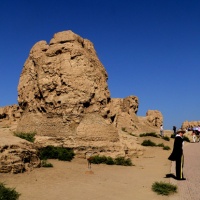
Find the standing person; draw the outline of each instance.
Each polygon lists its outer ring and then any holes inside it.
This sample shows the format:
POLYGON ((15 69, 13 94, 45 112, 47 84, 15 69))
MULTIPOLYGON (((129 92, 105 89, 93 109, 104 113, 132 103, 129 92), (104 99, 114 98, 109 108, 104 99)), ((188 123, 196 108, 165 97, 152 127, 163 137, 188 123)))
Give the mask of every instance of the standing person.
POLYGON ((197 139, 199 143, 200 141, 200 125, 198 125, 197 135, 197 139))
POLYGON ((195 144, 196 140, 196 134, 194 130, 193 129, 192 134, 193 141, 195 144))
POLYGON ((175 137, 176 135, 176 126, 173 126, 173 131, 175 137))
POLYGON ((85 158, 86 157, 88 165, 88 169, 91 169, 91 165, 92 157, 93 153, 89 151, 90 152, 86 152, 85 154, 85 158))
POLYGON ((163 137, 164 135, 163 129, 163 125, 161 125, 160 128, 160 136, 163 137))
POLYGON ((185 132, 184 130, 180 129, 179 129, 176 134, 176 136, 174 142, 173 150, 171 154, 168 159, 172 161, 175 161, 176 163, 176 176, 177 180, 186 180, 183 175, 184 156, 183 153, 183 143, 184 145, 183 135, 185 132))

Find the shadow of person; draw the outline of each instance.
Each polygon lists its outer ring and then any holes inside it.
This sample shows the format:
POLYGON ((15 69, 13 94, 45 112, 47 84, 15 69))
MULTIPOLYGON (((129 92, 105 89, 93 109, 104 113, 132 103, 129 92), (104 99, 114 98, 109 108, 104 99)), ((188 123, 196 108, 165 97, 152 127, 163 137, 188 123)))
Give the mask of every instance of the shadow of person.
POLYGON ((166 174, 165 178, 172 178, 176 179, 176 176, 174 174, 170 173, 171 174, 166 174))

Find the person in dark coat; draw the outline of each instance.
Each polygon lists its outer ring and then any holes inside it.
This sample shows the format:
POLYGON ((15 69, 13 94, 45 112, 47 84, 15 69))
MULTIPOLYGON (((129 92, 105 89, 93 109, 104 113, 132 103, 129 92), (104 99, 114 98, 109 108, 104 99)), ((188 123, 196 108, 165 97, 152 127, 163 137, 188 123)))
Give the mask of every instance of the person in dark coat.
POLYGON ((175 137, 176 134, 176 126, 173 126, 173 133, 175 137))
POLYGON ((172 161, 175 161, 176 163, 176 179, 179 180, 186 180, 183 175, 183 166, 184 162, 183 147, 183 135, 185 132, 184 130, 180 129, 176 132, 176 137, 175 137, 173 149, 171 154, 168 159, 172 161))

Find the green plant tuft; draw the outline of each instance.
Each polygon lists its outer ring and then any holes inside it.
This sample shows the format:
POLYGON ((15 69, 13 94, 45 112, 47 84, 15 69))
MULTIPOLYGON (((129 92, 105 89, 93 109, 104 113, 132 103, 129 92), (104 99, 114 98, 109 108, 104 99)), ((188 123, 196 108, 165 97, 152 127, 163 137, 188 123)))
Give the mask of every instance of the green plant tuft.
POLYGON ((110 165, 116 165, 131 166, 133 165, 131 159, 127 158, 129 159, 125 159, 124 157, 118 157, 114 159, 111 157, 102 156, 96 155, 98 156, 92 156, 90 161, 92 162, 90 163, 97 164, 102 164, 100 163, 110 165))
POLYGON ((153 142, 150 140, 144 140, 141 145, 146 146, 153 146, 151 147, 155 146, 159 147, 163 147, 163 150, 170 150, 170 147, 169 146, 165 146, 163 143, 157 144, 153 142))
POLYGON ((168 136, 164 136, 163 139, 167 141, 170 141, 170 138, 168 136))
POLYGON ((154 184, 153 182, 152 189, 153 191, 160 195, 164 195, 168 196, 169 194, 176 193, 177 191, 177 186, 174 185, 169 183, 159 182, 155 182, 154 184))
POLYGON ((175 138, 175 135, 173 134, 171 134, 171 138, 175 138))
POLYGON ((124 127, 121 128, 122 131, 126 132, 126 128, 124 127))
POLYGON ((151 132, 149 133, 143 133, 138 136, 143 137, 148 137, 146 136, 158 137, 158 136, 155 132, 151 132))
POLYGON ((165 144, 161 143, 156 146, 160 147, 164 147, 164 145, 165 144))
POLYGON ((156 146, 156 144, 150 140, 144 140, 141 145, 146 146, 156 146))
POLYGON ((0 183, 0 199, 3 200, 18 200, 20 195, 19 193, 14 190, 16 189, 13 189, 5 187, 6 186, 2 183, 0 183))
POLYGON ((33 143, 35 139, 34 136, 35 138, 36 133, 35 132, 31 133, 16 132, 14 132, 14 135, 21 138, 33 143))
POLYGON ((41 160, 50 159, 56 159, 66 161, 70 161, 74 158, 75 154, 72 149, 65 148, 61 147, 48 146, 40 149, 39 150, 39 156, 41 160))
POLYGON ((47 167, 45 168, 53 167, 53 164, 48 162, 47 160, 42 160, 41 163, 41 167, 47 167))
POLYGON ((130 158, 126 159, 123 157, 118 157, 116 158, 115 159, 115 164, 118 165, 128 166, 132 166, 133 165, 131 159, 130 158))
POLYGON ((107 159, 105 163, 105 164, 110 165, 114 165, 115 163, 115 162, 112 157, 107 157, 107 159))
POLYGON ((91 163, 95 164, 106 163, 107 158, 104 156, 100 157, 99 155, 95 156, 92 156, 91 159, 91 163))
POLYGON ((165 146, 164 145, 163 150, 169 150, 172 149, 168 146, 165 146))

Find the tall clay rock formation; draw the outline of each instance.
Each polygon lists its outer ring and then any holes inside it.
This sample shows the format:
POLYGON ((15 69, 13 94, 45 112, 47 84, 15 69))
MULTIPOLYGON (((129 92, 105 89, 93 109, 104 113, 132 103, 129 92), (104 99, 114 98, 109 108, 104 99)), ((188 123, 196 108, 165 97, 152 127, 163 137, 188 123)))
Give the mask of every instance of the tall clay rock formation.
MULTIPOLYGON (((72 127, 76 124, 80 122, 84 114, 96 112, 103 114, 106 106, 110 98, 110 96, 107 84, 107 74, 103 66, 97 57, 97 56, 92 43, 88 40, 84 39, 70 31, 64 31, 54 35, 49 44, 44 41, 41 41, 35 44, 31 50, 28 58, 25 63, 20 79, 18 87, 18 98, 19 106, 25 111, 19 127, 23 129, 32 129, 31 124, 38 125, 33 129, 37 129, 43 133, 47 131, 47 126, 52 126, 49 124, 45 124, 37 121, 34 116, 39 117, 45 116, 50 121, 49 119, 58 117, 57 122, 60 123, 60 132, 66 124, 72 127)), ((48 129, 53 129, 53 127, 48 127, 48 129)))
POLYGON ((90 152, 113 157, 120 156, 136 157, 143 153, 145 147, 141 146, 137 141, 137 137, 132 137, 142 132, 158 131, 163 120, 161 112, 154 110, 148 110, 145 117, 137 116, 139 102, 137 96, 131 96, 124 98, 115 98, 111 99, 107 83, 107 73, 97 56, 93 45, 90 41, 79 36, 71 31, 64 31, 54 35, 49 44, 45 41, 40 41, 33 46, 23 68, 20 78, 18 88, 18 105, 7 106, 0 109, 0 126, 9 128, 3 135, 1 130, 0 150, 2 154, 0 158, 0 172, 11 172, 16 173, 39 166, 40 162, 35 148, 49 145, 73 148, 77 156, 81 157, 90 152), (34 144, 25 142, 21 139, 17 141, 13 135, 8 138, 8 132, 13 130, 25 133, 36 132, 34 144))
POLYGON ((35 44, 31 50, 29 56, 24 65, 20 78, 18 89, 18 102, 23 112, 21 119, 18 124, 17 131, 28 132, 36 131, 39 136, 60 137, 64 137, 66 146, 77 146, 73 142, 69 144, 69 141, 76 141, 80 140, 88 142, 96 140, 103 141, 119 142, 119 137, 116 129, 110 125, 110 120, 108 117, 109 111, 107 107, 110 100, 110 95, 107 84, 107 73, 98 58, 92 43, 88 40, 81 37, 71 31, 63 31, 54 35, 49 44, 45 41, 41 41, 35 44), (67 138, 69 139, 67 143, 67 138))
MULTIPOLYGON (((36 143, 43 146, 48 145, 60 145, 80 150, 86 148, 96 148, 101 152, 120 152, 124 149, 123 144, 128 143, 122 140, 127 137, 120 137, 126 133, 139 132, 145 128, 150 131, 157 130, 162 122, 162 116, 160 112, 154 111, 148 114, 143 118, 137 117, 138 105, 138 98, 134 96, 130 96, 123 99, 111 99, 107 83, 107 74, 105 69, 97 56, 93 45, 90 41, 79 36, 71 31, 63 31, 54 35, 49 44, 45 41, 40 41, 33 46, 23 68, 20 78, 18 88, 18 100, 21 117, 18 123, 17 131, 24 132, 37 132, 36 143)), ((134 146, 129 138, 130 147, 134 146)))
POLYGON ((119 98, 112 98, 110 104, 108 105, 110 111, 109 115, 112 121, 113 121, 113 125, 119 130, 124 130, 127 132, 132 133, 151 132, 151 131, 155 132, 159 132, 160 126, 163 122, 163 117, 160 111, 154 110, 149 110, 146 112, 146 116, 143 117, 137 116, 138 108, 139 104, 138 97, 134 96, 130 96, 123 99, 119 98))

